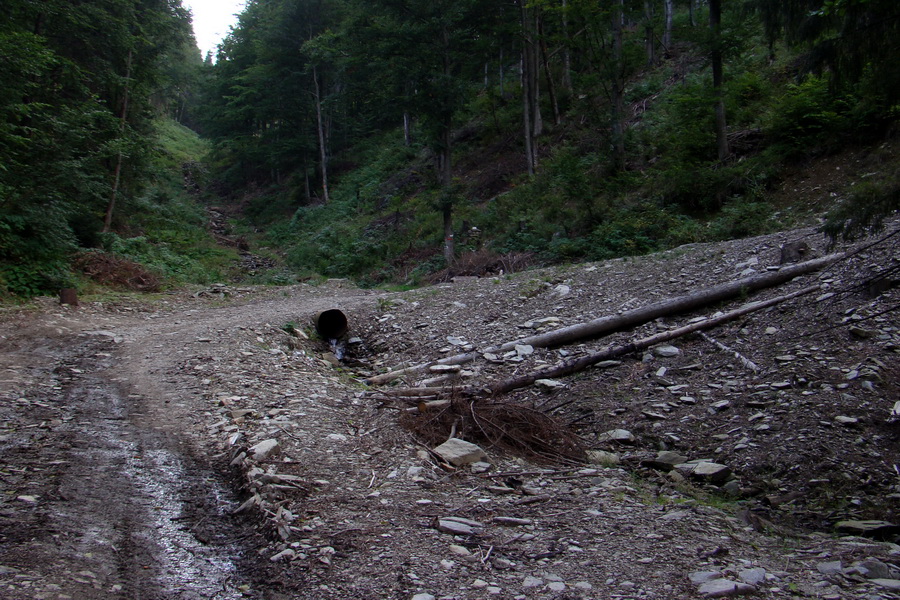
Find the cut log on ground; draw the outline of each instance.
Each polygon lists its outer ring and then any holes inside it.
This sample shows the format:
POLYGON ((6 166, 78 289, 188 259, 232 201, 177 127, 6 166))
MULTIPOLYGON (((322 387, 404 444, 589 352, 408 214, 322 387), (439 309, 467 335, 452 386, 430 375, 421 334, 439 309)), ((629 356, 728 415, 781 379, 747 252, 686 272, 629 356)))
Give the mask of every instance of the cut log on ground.
POLYGON ((658 318, 686 312, 785 283, 796 277, 819 270, 844 257, 844 253, 839 253, 762 274, 748 277, 700 290, 696 292, 659 302, 618 315, 605 316, 585 323, 565 327, 549 332, 512 341, 477 351, 464 353, 370 377, 365 382, 371 385, 383 384, 407 375, 425 371, 434 365, 462 364, 473 361, 485 353, 501 353, 514 349, 516 345, 530 345, 534 347, 553 347, 588 339, 596 338, 617 331, 643 324, 658 318))
MULTIPOLYGON (((432 393, 462 397, 472 397, 501 394, 532 385, 540 379, 550 379, 572 374, 604 361, 643 350, 658 344, 693 333, 709 329, 752 313, 821 289, 818 285, 809 287, 764 301, 750 303, 732 311, 682 327, 659 333, 628 344, 608 347, 600 351, 573 359, 527 374, 477 388, 472 386, 452 388, 431 388, 432 393)), ((414 396, 414 392, 423 388, 405 388, 391 391, 398 396, 414 396)))
POLYGON ((495 395, 501 394, 532 385, 536 380, 556 378, 574 373, 601 362, 648 348, 694 332, 712 328, 751 313, 821 289, 820 286, 811 286, 794 292, 765 301, 751 303, 733 311, 679 328, 659 333, 625 345, 613 346, 542 370, 485 386, 495 395))

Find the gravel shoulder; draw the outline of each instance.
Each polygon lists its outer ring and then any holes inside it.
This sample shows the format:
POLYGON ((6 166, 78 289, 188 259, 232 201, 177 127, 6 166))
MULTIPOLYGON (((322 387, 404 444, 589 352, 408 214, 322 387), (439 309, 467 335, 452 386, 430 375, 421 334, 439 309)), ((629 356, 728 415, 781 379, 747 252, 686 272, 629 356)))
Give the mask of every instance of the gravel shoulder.
MULTIPOLYGON (((755 314, 697 337, 678 339, 673 357, 641 352, 561 380, 562 387, 534 387, 496 399, 551 414, 579 435, 595 462, 564 464, 526 459, 480 438, 477 431, 457 432, 485 448, 489 470, 442 465, 427 442, 398 425, 401 414, 443 425, 440 414, 415 415, 412 405, 391 390, 417 385, 415 377, 376 390, 360 383, 366 375, 446 356, 470 345, 476 349, 640 306, 779 265, 781 244, 803 238, 820 255, 825 241, 809 230, 725 243, 687 246, 659 255, 484 278, 400 293, 361 291, 339 281, 273 290, 217 287, 148 304, 123 300, 68 309, 46 300, 38 309, 10 311, 0 318, 0 487, 0 595, 18 598, 134 598, 210 598, 689 598, 739 593, 775 598, 894 598, 900 573, 896 532, 887 530, 886 541, 836 533, 835 522, 850 520, 892 520, 900 497, 900 426, 889 419, 897 395, 898 352, 897 289, 869 290, 866 281, 898 264, 897 236, 828 269, 747 299, 758 300, 819 282, 823 291, 755 314), (645 466, 662 450, 726 465, 733 474, 731 487, 645 466), (335 362, 331 347, 311 334, 310 317, 329 308, 340 308, 350 320, 345 362, 335 362), (624 445, 603 434, 620 428, 633 437, 624 445)), ((650 323, 600 340, 475 361, 460 375, 468 386, 494 381, 737 306, 744 300, 650 323)))

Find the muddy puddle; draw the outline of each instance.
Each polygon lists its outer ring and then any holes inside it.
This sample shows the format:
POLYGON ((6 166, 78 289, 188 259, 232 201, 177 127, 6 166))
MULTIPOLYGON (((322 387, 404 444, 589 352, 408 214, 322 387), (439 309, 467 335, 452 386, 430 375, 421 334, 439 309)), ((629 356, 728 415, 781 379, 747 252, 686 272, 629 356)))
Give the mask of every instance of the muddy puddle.
POLYGON ((112 341, 92 336, 67 349, 35 348, 46 368, 31 373, 34 386, 4 394, 0 408, 0 555, 0 598, 122 598, 148 600, 161 599, 237 599, 256 595, 240 575, 239 564, 245 555, 241 543, 249 529, 229 514, 237 504, 223 478, 182 449, 180 439, 166 427, 150 427, 144 416, 149 400, 124 388, 118 383, 112 341))

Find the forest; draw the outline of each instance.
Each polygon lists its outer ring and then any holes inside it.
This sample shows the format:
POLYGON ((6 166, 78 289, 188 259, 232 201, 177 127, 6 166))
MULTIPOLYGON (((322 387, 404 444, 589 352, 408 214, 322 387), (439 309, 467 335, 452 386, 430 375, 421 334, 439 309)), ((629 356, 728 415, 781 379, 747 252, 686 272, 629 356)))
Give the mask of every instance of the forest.
POLYGON ((895 143, 900 112, 900 3, 890 0, 251 0, 214 56, 202 57, 191 32, 191 15, 179 0, 7 0, 0 34, 0 298, 24 298, 74 287, 86 293, 104 286, 146 291, 228 279, 273 285, 345 276, 363 285, 418 285, 457 275, 479 275, 548 264, 642 254, 687 243, 737 238, 813 222, 834 237, 864 233, 900 206, 900 172, 895 143), (802 201, 778 190, 790 174, 851 151, 864 168, 846 173, 841 186, 802 201), (240 252, 264 257, 267 269, 240 270, 240 252), (224 236, 209 230, 210 212, 224 215, 224 236))

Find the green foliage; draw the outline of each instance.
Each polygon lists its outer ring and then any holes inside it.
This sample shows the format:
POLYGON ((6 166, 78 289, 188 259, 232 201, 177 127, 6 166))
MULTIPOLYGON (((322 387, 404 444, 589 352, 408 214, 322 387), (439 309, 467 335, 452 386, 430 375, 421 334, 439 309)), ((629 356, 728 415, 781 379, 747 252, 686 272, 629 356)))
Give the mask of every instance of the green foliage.
MULTIPOLYGON (((185 181, 198 193, 208 185, 239 200, 245 212, 239 230, 303 277, 348 276, 369 283, 418 281, 447 266, 440 254, 443 232, 439 211, 451 205, 460 249, 523 253, 551 262, 644 253, 682 243, 763 233, 776 225, 767 197, 785 165, 879 136, 897 122, 898 4, 892 0, 756 0, 725 4, 721 35, 710 34, 702 2, 694 26, 678 2, 674 44, 659 64, 648 65, 645 33, 661 33, 661 14, 644 14, 645 3, 627 2, 621 52, 614 40, 613 5, 584 0, 528 2, 526 14, 540 18, 541 26, 523 29, 520 5, 466 1, 254 0, 222 46, 216 64, 201 65, 179 0, 9 1, 9 18, 0 24, 0 271, 7 293, 54 292, 77 248, 101 246, 142 263, 177 283, 226 277, 236 254, 218 249, 204 230, 207 218, 197 201, 182 192, 185 181), (539 47, 544 134, 536 138, 538 165, 534 177, 524 177, 521 91, 516 70, 526 39, 539 47), (725 56, 724 97, 732 157, 718 158, 709 59, 714 48, 725 56), (123 168, 111 235, 101 231, 120 156, 123 168), (174 122, 154 119, 160 112, 200 127, 210 140, 207 144, 174 122), (322 204, 325 167, 331 179, 329 204, 322 204), (473 225, 483 233, 473 241, 464 237, 473 225), (750 5, 761 17, 757 22, 741 11, 750 5), (791 47, 774 43, 783 32, 791 47), (209 171, 200 158, 211 155, 209 171)), ((882 174, 856 186, 832 221, 836 233, 864 230, 897 205, 897 182, 882 174)), ((253 276, 260 284, 293 281, 295 276, 278 267, 253 276)))
POLYGON ((54 291, 67 280, 65 274, 76 247, 97 245, 115 180, 118 196, 123 199, 114 224, 126 228, 130 214, 120 209, 140 195, 150 177, 154 94, 166 80, 161 62, 173 63, 167 52, 191 42, 188 15, 179 0, 111 1, 84 2, 8 0, 0 27, 0 78, 4 83, 0 96, 0 265, 7 291, 25 296, 54 291))
POLYGON ((881 228, 884 219, 900 210, 900 174, 895 170, 890 170, 885 175, 876 174, 853 187, 847 198, 832 210, 828 214, 824 230, 833 240, 840 238, 851 240, 881 228))
POLYGON ((666 210, 651 203, 645 203, 613 213, 609 219, 594 229, 590 235, 590 252, 588 257, 592 259, 605 259, 620 256, 639 255, 700 240, 703 231, 697 222, 674 211, 666 210))
POLYGON ((811 76, 801 83, 789 85, 785 93, 777 102, 773 108, 773 116, 767 130, 774 142, 784 144, 791 152, 807 154, 836 149, 840 144, 851 123, 850 115, 851 105, 847 98, 834 96, 825 78, 811 76))
POLYGON ((739 198, 725 205, 722 209, 707 225, 706 239, 717 240, 727 240, 752 236, 776 231, 779 224, 776 220, 773 207, 768 203, 739 198))

